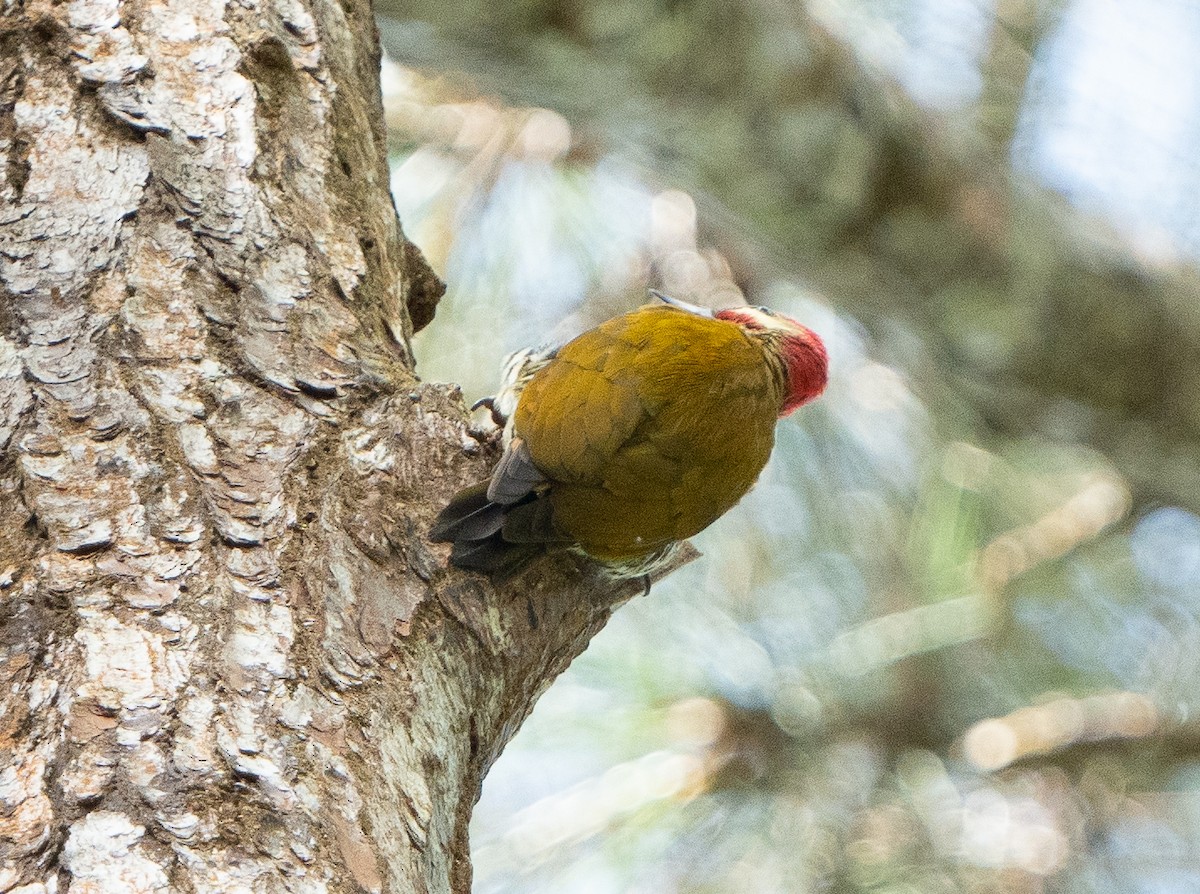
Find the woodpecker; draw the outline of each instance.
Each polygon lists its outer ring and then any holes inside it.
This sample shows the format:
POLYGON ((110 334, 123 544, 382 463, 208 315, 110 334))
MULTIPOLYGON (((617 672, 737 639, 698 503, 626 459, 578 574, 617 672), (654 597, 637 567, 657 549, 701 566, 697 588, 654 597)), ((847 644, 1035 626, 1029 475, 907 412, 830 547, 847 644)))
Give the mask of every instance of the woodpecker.
POLYGON ((489 479, 460 491, 436 519, 429 539, 453 543, 450 562, 458 567, 507 576, 546 551, 570 550, 595 559, 612 578, 642 577, 669 562, 682 541, 709 526, 750 490, 771 454, 776 421, 823 393, 827 379, 827 354, 820 337, 800 323, 762 307, 702 308, 653 292, 662 301, 613 318, 555 350, 520 352, 509 359, 502 387, 488 403, 504 428, 504 451, 489 479))

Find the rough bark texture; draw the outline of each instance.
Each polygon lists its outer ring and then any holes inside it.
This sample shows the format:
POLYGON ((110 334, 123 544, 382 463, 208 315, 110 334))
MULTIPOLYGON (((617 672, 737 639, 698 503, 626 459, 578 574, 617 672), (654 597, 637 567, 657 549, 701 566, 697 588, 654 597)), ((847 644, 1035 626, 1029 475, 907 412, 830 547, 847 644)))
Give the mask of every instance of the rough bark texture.
POLYGON ((441 286, 401 234, 390 199, 379 102, 377 39, 368 0, 82 0, 5 2, 0 23, 0 288, 0 689, 0 892, 469 891, 466 826, 484 772, 545 687, 631 591, 607 589, 569 562, 547 563, 501 593, 480 578, 445 572, 444 551, 422 540, 430 519, 454 487, 481 476, 492 449, 469 432, 457 391, 416 382, 407 343, 413 322, 428 322, 441 286))

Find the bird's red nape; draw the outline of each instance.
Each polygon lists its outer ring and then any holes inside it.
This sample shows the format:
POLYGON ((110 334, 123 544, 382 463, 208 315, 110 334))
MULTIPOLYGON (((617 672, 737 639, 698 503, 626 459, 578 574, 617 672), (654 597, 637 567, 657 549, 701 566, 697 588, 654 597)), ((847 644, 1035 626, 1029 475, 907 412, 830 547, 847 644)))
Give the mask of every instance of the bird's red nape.
POLYGON ((822 340, 814 332, 796 323, 799 330, 796 334, 787 336, 783 339, 781 350, 788 376, 788 391, 779 413, 780 417, 788 415, 799 407, 819 396, 825 389, 828 377, 828 355, 822 340))

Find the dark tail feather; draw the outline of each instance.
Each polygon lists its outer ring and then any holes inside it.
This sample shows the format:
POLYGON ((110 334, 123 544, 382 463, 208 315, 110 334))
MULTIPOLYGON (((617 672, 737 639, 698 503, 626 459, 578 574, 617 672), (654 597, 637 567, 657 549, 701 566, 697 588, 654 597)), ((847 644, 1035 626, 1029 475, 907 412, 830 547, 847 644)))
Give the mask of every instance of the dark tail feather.
POLYGON ((485 539, 501 529, 504 522, 505 506, 489 501, 487 494, 489 482, 483 481, 462 490, 455 495, 447 506, 439 513, 429 534, 429 539, 436 542, 446 542, 471 541, 485 539))
POLYGON ((496 534, 484 540, 455 542, 451 554, 451 563, 458 568, 478 571, 504 579, 516 573, 545 552, 541 546, 509 543, 496 534))
POLYGON ((429 539, 436 542, 453 542, 450 563, 457 567, 505 577, 514 574, 544 552, 544 544, 532 542, 510 542, 505 536, 504 528, 507 514, 531 501, 539 502, 532 493, 526 500, 515 505, 506 505, 489 500, 487 494, 489 482, 485 481, 466 488, 457 493, 437 517, 429 533, 429 539))
POLYGON ((502 535, 506 541, 513 543, 553 545, 558 544, 568 544, 570 539, 561 533, 554 521, 551 502, 547 499, 531 499, 510 508, 504 517, 502 535))

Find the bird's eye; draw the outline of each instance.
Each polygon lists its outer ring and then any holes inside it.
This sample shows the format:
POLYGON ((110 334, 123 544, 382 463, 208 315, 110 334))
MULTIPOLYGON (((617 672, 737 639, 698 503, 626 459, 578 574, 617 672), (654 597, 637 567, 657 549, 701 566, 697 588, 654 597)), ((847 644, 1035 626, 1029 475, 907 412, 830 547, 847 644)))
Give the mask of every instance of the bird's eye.
POLYGON ((754 308, 754 309, 766 315, 770 316, 774 316, 774 314, 768 307, 759 305, 754 308))

